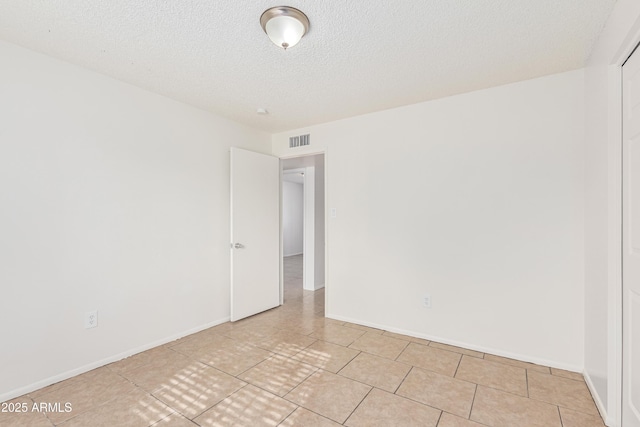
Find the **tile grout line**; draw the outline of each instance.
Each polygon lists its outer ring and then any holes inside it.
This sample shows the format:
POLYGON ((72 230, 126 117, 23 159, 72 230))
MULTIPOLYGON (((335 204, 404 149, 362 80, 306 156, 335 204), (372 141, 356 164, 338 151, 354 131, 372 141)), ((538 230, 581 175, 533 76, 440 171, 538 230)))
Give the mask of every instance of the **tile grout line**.
POLYGON ((340 372, 345 368, 361 354, 364 352, 358 350, 358 353, 351 358, 345 365, 336 372, 335 373, 336 375, 340 375, 339 372, 340 372))
POLYGON ((489 389, 494 390, 505 393, 510 395, 519 397, 524 399, 528 399, 535 400, 545 403, 548 403, 553 406, 556 404, 529 398, 521 394, 514 393, 514 392, 495 387, 496 386, 491 386, 483 384, 480 384, 465 380, 457 379, 456 377, 456 380, 465 382, 479 386, 482 386, 489 389))
POLYGON ((300 408, 301 408, 299 405, 298 407, 284 418, 277 426, 280 426, 288 419, 300 408))
MULTIPOLYGON (((329 420, 333 422, 337 422, 336 421, 313 410, 308 408, 301 405, 298 405, 294 403, 297 407, 287 418, 288 418, 298 409, 302 409, 312 413, 325 419, 329 420)), ((286 421, 286 419, 279 424, 280 425, 286 421)), ((287 402, 291 402, 289 400, 285 399, 287 402)))
POLYGON ((173 412, 164 417, 159 420, 155 421, 153 424, 149 424, 148 427, 152 427, 158 424, 164 420, 176 414, 185 418, 191 421, 190 419, 183 414, 179 412, 172 407, 161 401, 156 397, 151 394, 149 395, 152 397, 172 410, 173 410, 173 412))
POLYGON ((402 355, 408 348, 410 346, 411 342, 409 342, 402 350, 394 360, 394 361, 398 361, 398 360, 402 355))
MULTIPOLYGON (((417 400, 411 397, 397 394, 395 394, 399 397, 406 399, 410 401, 421 405, 429 408, 445 412, 447 412, 443 410, 434 406, 432 406, 423 402, 417 400)), ((456 414, 451 414, 454 415, 456 414)))
POLYGON ((585 381, 583 380, 579 380, 572 378, 565 377, 558 375, 551 374, 551 376, 558 378, 561 378, 565 380, 569 380, 580 383, 585 383, 585 381))
POLYGON ((468 418, 467 419, 471 421, 471 417, 473 409, 474 403, 475 405, 475 400, 477 393, 479 385, 477 383, 474 392, 474 396, 473 396, 471 405, 468 418))
MULTIPOLYGON (((296 386, 291 390, 284 396, 281 398, 297 406, 297 408, 301 408, 306 410, 331 421, 336 423, 336 421, 313 410, 307 407, 298 404, 286 398, 285 396, 292 392, 301 385, 305 382, 312 376, 320 371, 324 371, 329 373, 333 373, 325 370, 318 367, 317 371, 312 374, 299 384, 296 386)), ((343 425, 343 423, 339 423, 337 424, 343 425)), ((281 421, 284 422, 285 420, 281 421)), ((351 415, 350 413, 349 416, 351 415)), ((346 423, 346 418, 345 421, 346 423)))
POLYGON ((442 410, 441 410, 437 421, 435 425, 437 427, 439 426, 437 425, 439 425, 443 415, 444 411, 442 410))
MULTIPOLYGON (((414 366, 412 365, 407 365, 411 367, 407 372, 403 378, 393 392, 393 394, 398 396, 397 393, 397 392, 402 385, 405 381, 412 370, 413 370, 414 366)), ((403 362, 398 362, 401 363, 403 362)))
POLYGON ((363 398, 349 414, 341 424, 344 425, 353 414, 367 398, 369 395, 375 388, 370 386, 371 388, 363 398))
POLYGON ((276 392, 266 389, 261 386, 244 379, 238 378, 237 379, 260 389, 273 395, 283 399, 295 405, 300 406, 296 403, 289 400, 284 397, 291 392, 296 388, 301 385, 321 369, 311 365, 308 365, 314 369, 314 370, 299 383, 294 386, 289 390, 285 392, 283 396, 279 396, 276 392))
MULTIPOLYGON (((583 415, 595 417, 602 419, 602 417, 599 412, 596 406, 592 396, 590 396, 596 410, 596 413, 589 413, 582 410, 574 407, 570 407, 563 405, 559 405, 559 404, 538 398, 532 397, 527 398, 534 401, 540 402, 561 408, 564 408, 572 411, 577 412, 583 415)), ((507 392, 507 393, 514 394, 514 393, 507 392)), ((505 390, 500 390, 503 391, 505 390)))
POLYGON ((217 406, 223 402, 230 397, 238 393, 250 385, 254 386, 253 385, 245 381, 245 385, 244 385, 237 390, 236 390, 232 393, 229 394, 222 399, 218 402, 213 405, 212 405, 205 410, 201 412, 201 413, 190 418, 188 416, 181 413, 179 414, 181 415, 189 420, 194 423, 198 425, 200 425, 193 420, 206 412, 217 406))
MULTIPOLYGON (((378 387, 371 385, 359 380, 351 378, 341 374, 337 373, 334 373, 332 374, 337 375, 344 379, 346 379, 368 387, 374 388, 378 388, 378 387)), ((389 393, 389 392, 380 388, 379 389, 381 390, 389 393)), ((331 371, 326 371, 329 372, 331 371)))
MULTIPOLYGON (((101 407, 115 400, 121 396, 116 396, 110 399, 94 405, 79 413, 74 415, 67 419, 63 420, 57 424, 52 421, 47 413, 45 413, 46 418, 55 426, 60 424, 65 423, 77 417, 93 410, 93 409, 101 407)), ((94 369, 95 370, 106 368, 108 372, 117 376, 121 379, 127 382, 144 393, 151 395, 151 392, 149 392, 133 381, 129 379, 118 373, 114 372, 110 369, 109 370, 107 365, 94 369)), ((81 380, 81 382, 85 383, 89 382, 86 380, 81 380)), ((155 395, 151 397, 155 399, 155 395)), ((75 386, 73 384, 69 386, 75 386)), ((170 407, 172 410, 174 409, 170 407)))
MULTIPOLYGON (((496 386, 481 385, 484 387, 522 398, 527 399, 534 401, 539 402, 560 408, 564 408, 584 415, 593 417, 602 418, 599 413, 595 414, 585 412, 580 409, 569 407, 563 405, 559 405, 553 402, 536 398, 523 396, 513 392, 495 387, 496 386)), ((478 386, 481 384, 472 383, 478 386)), ((424 369, 423 367, 418 369, 424 369)), ((459 381, 465 381, 464 379, 459 381)), ((428 372, 433 372, 432 370, 428 372)))
POLYGON ((457 379, 456 376, 462 361, 464 357, 462 354, 458 361, 458 363, 456 367, 455 371, 452 377, 457 379))
POLYGON ((560 411, 560 407, 558 406, 556 406, 558 413, 558 414, 560 421, 560 426, 563 427, 564 427, 564 423, 562 419, 562 415, 560 411))

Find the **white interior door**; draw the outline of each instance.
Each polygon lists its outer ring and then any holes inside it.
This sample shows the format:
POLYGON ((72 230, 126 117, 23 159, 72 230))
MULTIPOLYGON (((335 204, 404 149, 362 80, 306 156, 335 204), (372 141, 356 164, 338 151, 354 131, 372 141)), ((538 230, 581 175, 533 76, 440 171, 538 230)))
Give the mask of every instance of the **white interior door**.
POLYGON ((236 321, 280 305, 280 175, 279 158, 236 148, 231 148, 231 309, 230 313, 231 321, 236 321))
POLYGON ((636 51, 623 67, 623 219, 623 247, 622 251, 623 269, 623 343, 622 414, 624 427, 640 427, 640 52, 636 51))

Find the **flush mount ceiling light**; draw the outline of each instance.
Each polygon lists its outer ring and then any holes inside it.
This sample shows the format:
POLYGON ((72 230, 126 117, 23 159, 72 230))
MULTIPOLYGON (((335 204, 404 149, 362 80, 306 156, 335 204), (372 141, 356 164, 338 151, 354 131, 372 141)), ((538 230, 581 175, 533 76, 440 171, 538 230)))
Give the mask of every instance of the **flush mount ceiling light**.
POLYGON ((266 10, 260 17, 260 22, 263 29, 274 44, 285 49, 295 46, 307 32, 309 28, 309 21, 306 15, 299 10, 288 6, 278 6, 266 10))

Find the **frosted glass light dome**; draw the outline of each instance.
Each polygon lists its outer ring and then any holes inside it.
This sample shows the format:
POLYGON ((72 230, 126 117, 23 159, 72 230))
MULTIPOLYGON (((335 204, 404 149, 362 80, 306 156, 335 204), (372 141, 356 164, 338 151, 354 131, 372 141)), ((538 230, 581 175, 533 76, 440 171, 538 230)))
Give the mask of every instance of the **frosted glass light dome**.
POLYGON ((297 9, 285 6, 281 6, 267 9, 260 18, 261 26, 273 43, 285 50, 296 45, 306 33, 309 27, 309 21, 305 14, 297 9))

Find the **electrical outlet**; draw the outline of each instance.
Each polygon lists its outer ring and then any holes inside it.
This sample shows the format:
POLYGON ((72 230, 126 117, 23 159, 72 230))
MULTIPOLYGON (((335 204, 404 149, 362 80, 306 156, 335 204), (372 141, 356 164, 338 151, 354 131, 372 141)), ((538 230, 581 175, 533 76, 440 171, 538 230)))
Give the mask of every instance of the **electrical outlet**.
POLYGON ((85 313, 85 328, 87 329, 94 328, 98 326, 98 314, 97 310, 93 310, 85 313))
POLYGON ((423 307, 426 308, 431 308, 431 298, 428 294, 423 297, 423 307))

